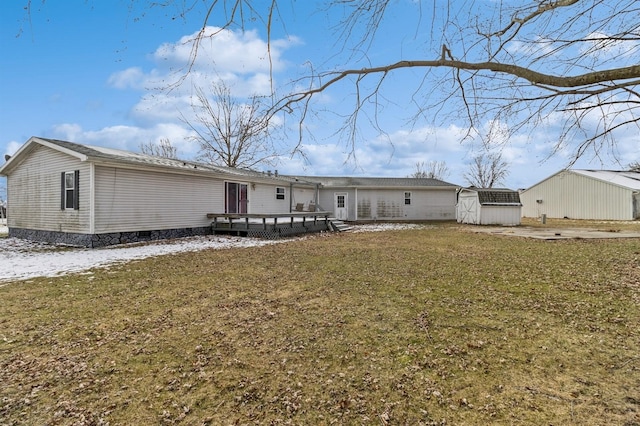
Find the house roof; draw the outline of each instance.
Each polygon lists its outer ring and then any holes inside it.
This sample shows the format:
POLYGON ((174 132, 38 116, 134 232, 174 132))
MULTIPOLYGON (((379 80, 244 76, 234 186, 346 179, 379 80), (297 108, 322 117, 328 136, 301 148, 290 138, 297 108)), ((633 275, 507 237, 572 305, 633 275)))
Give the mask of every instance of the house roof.
POLYGON ((459 186, 441 180, 428 178, 406 178, 384 177, 338 177, 306 176, 305 179, 320 183, 323 187, 358 187, 385 188, 383 187, 395 188, 402 187, 402 188, 423 187, 455 188, 459 186))
POLYGON ((296 185, 313 185, 320 184, 326 187, 393 188, 423 188, 427 187, 446 189, 457 188, 458 186, 438 179, 420 178, 368 177, 327 177, 283 175, 273 174, 245 169, 225 167, 191 161, 153 156, 139 153, 103 147, 80 144, 56 139, 37 137, 31 137, 5 164, 0 167, 0 175, 6 175, 26 157, 39 144, 75 157, 82 161, 112 164, 137 168, 142 167, 160 168, 177 172, 184 172, 223 175, 227 177, 235 176, 236 179, 255 180, 267 180, 296 185))
POLYGON ((462 189, 462 191, 475 192, 478 196, 478 200, 481 205, 491 205, 514 206, 522 206, 518 192, 507 188, 478 188, 472 187, 462 189))
POLYGON ((603 181, 619 186, 625 187, 634 190, 640 190, 640 172, 608 170, 581 170, 576 169, 572 170, 569 170, 577 174, 603 181))
POLYGON ((32 137, 0 169, 0 175, 7 174, 16 165, 37 145, 42 145, 76 157, 82 161, 104 162, 137 167, 143 166, 167 169, 184 172, 210 174, 219 174, 229 176, 234 176, 238 179, 257 180, 267 180, 291 183, 313 184, 302 180, 282 175, 276 175, 245 169, 226 167, 190 161, 160 157, 127 151, 103 147, 79 144, 72 142, 48 138, 32 137))

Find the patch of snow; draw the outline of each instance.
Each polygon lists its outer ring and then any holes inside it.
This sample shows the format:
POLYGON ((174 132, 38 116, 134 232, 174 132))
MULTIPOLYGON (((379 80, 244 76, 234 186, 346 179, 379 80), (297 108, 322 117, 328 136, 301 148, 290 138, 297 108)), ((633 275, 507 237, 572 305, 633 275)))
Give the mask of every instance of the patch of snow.
MULTIPOLYGON (((243 237, 219 236, 201 236, 170 240, 164 240, 141 244, 131 244, 92 249, 45 244, 13 238, 0 238, 0 286, 5 285, 12 281, 24 280, 39 277, 52 277, 85 271, 92 268, 101 267, 155 256, 210 249, 220 249, 261 246, 290 241, 292 239, 276 240, 267 240, 243 237)), ((350 232, 376 232, 390 230, 412 229, 423 227, 422 225, 386 223, 382 224, 358 225, 350 232)), ((0 227, 0 234, 9 232, 4 228, 0 227)))
POLYGON ((64 275, 97 267, 103 267, 113 264, 155 256, 208 249, 221 249, 242 247, 261 246, 275 243, 280 241, 256 239, 252 238, 217 236, 202 236, 142 244, 124 245, 93 249, 60 246, 37 243, 15 238, 0 238, 0 283, 16 280, 22 280, 37 277, 48 277, 64 275))
POLYGON ((374 232, 394 230, 398 230, 417 229, 426 227, 424 225, 409 223, 379 223, 375 224, 364 224, 355 226, 352 232, 374 232))

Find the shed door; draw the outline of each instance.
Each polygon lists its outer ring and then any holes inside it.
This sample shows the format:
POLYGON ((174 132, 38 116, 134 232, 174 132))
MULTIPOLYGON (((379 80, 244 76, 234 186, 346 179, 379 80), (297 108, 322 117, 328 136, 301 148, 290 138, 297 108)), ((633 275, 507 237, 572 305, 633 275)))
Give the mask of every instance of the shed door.
POLYGON ((348 218, 347 197, 348 193, 334 193, 334 213, 335 217, 339 220, 347 220, 348 218))
POLYGON ((458 212, 459 215, 458 222, 463 223, 474 224, 478 224, 479 220, 477 211, 478 201, 476 197, 460 197, 459 201, 460 205, 458 212))

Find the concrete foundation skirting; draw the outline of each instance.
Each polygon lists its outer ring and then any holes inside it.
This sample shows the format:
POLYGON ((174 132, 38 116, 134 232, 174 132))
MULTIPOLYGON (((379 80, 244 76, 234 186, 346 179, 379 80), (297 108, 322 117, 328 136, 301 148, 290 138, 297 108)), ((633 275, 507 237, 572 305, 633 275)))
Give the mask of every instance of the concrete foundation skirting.
POLYGON ((15 228, 9 228, 9 237, 12 237, 41 242, 91 248, 96 248, 120 244, 187 237, 202 235, 209 235, 213 232, 210 227, 199 227, 195 228, 188 228, 163 230, 112 233, 100 234, 85 234, 38 230, 15 228))

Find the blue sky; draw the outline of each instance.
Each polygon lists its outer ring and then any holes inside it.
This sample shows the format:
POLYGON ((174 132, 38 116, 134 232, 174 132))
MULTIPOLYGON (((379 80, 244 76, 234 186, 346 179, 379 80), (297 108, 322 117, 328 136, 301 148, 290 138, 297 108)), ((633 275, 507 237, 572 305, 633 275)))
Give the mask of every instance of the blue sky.
MULTIPOLYGON (((189 132, 179 118, 180 113, 188 113, 193 84, 203 85, 219 77, 231 82, 236 94, 267 93, 269 69, 266 57, 266 34, 260 25, 226 33, 223 40, 212 41, 203 47, 193 75, 185 84, 173 91, 159 90, 176 79, 176 71, 185 65, 188 49, 180 43, 200 29, 202 14, 197 10, 183 19, 173 19, 176 9, 139 6, 144 2, 87 0, 33 1, 31 13, 27 14, 23 8, 27 1, 0 1, 0 154, 12 154, 31 136, 56 138, 94 145, 137 151, 140 145, 168 137, 182 158, 194 158, 197 148, 185 139, 189 132)), ((297 134, 292 130, 282 141, 283 156, 276 168, 280 173, 306 175, 409 176, 418 162, 445 161, 450 171, 445 180, 463 185, 465 173, 477 147, 459 142, 467 129, 451 121, 437 126, 408 121, 403 114, 423 71, 409 69, 389 78, 388 87, 399 97, 390 101, 379 118, 387 134, 382 137, 370 127, 363 126, 353 153, 348 142, 334 134, 341 125, 337 115, 346 113, 352 101, 353 89, 343 85, 319 97, 314 103, 319 114, 308 119, 302 148, 307 158, 287 155, 287 151, 297 142, 297 134)), ((330 69, 345 62, 345 55, 332 55, 340 50, 327 35, 334 32, 327 19, 336 17, 318 9, 319 2, 295 2, 295 13, 286 5, 280 12, 286 26, 276 25, 272 39, 272 54, 276 86, 286 87, 308 72, 311 63, 315 69, 330 69)), ((566 166, 568 159, 560 155, 543 162, 546 154, 536 139, 554 140, 553 127, 537 129, 514 138, 503 148, 503 155, 510 165, 510 173, 504 184, 512 188, 528 187, 566 166)), ((394 31, 399 26, 416 26, 426 17, 416 15, 412 1, 399 0, 381 29, 375 49, 370 49, 366 60, 375 65, 430 56, 424 46, 409 33, 394 31)), ((623 165, 640 160, 640 140, 636 128, 620 138, 618 150, 623 165)), ((594 160, 589 157, 578 162, 575 167, 619 169, 621 165, 606 155, 594 160)), ((222 21, 213 15, 209 25, 221 25, 222 21)), ((203 3, 196 3, 202 12, 203 3)))

